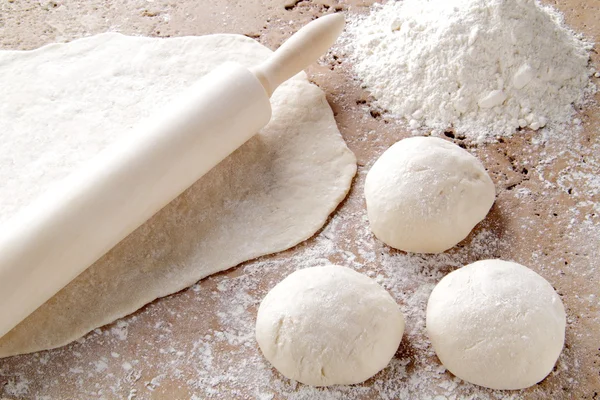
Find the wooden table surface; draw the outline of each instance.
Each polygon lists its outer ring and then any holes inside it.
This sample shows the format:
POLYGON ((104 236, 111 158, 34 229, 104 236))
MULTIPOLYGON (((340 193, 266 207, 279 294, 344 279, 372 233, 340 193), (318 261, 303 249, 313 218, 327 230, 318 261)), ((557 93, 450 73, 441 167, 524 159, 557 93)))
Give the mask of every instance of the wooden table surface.
MULTIPOLYGON (((458 247, 440 256, 409 255, 386 248, 368 232, 362 192, 365 174, 378 156, 389 146, 410 133, 378 111, 352 74, 349 62, 340 55, 308 70, 310 78, 326 92, 343 136, 358 158, 359 170, 349 196, 334 213, 323 230, 308 241, 285 252, 255 260, 206 279, 191 288, 154 302, 128 317, 93 332, 65 348, 0 360, 0 396, 9 399, 207 399, 373 399, 377 398, 446 399, 473 398, 600 399, 600 108, 594 104, 582 110, 583 131, 563 133, 546 143, 539 142, 537 133, 525 131, 495 144, 478 145, 463 139, 447 137, 480 157, 496 184, 498 198, 487 219, 458 247), (562 297, 568 316, 566 346, 553 373, 538 385, 523 391, 491 391, 465 383, 442 369, 423 331, 424 310, 429 292, 444 274, 464 264, 486 258, 501 258, 517 261, 534 269, 552 283, 562 297), (349 265, 376 278, 394 295, 407 318, 407 331, 391 366, 360 386, 316 389, 285 380, 263 360, 252 336, 258 302, 273 285, 299 266, 319 265, 329 262, 349 265)), ((109 30, 127 34, 166 37, 226 32, 248 35, 273 48, 315 16, 335 11, 366 12, 372 1, 294 0, 137 0, 41 1, 0 0, 0 49, 31 49, 50 42, 65 41, 109 30)), ((549 2, 564 13, 568 24, 591 40, 600 41, 600 0, 560 0, 549 2)), ((596 50, 591 57, 599 70, 596 50)))

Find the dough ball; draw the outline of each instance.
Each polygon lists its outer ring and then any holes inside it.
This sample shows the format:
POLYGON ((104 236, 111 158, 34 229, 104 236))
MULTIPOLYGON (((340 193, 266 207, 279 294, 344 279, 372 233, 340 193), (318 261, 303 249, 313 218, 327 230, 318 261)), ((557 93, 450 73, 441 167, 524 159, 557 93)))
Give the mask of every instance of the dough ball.
POLYGON ((365 381, 387 366, 400 344, 405 325, 403 316, 397 304, 388 292, 371 279, 349 268, 334 265, 302 269, 291 274, 272 289, 263 300, 258 311, 256 327, 256 339, 266 359, 286 377, 312 386, 325 386, 337 384, 355 384, 365 381))
POLYGON ((413 137, 398 142, 385 151, 373 166, 367 175, 365 185, 365 193, 367 208, 371 229, 378 238, 390 246, 407 252, 430 253, 440 253, 454 246, 467 237, 476 224, 485 218, 495 199, 495 189, 492 181, 479 160, 466 151, 450 142, 438 138, 426 137, 413 137))
POLYGON ((426 321, 427 331, 438 357, 448 370, 463 380, 493 389, 522 389, 535 384, 544 379, 552 370, 564 344, 566 320, 565 312, 560 298, 551 285, 542 277, 528 268, 516 263, 497 260, 486 260, 473 263, 449 274, 441 280, 432 292, 428 303, 426 321))

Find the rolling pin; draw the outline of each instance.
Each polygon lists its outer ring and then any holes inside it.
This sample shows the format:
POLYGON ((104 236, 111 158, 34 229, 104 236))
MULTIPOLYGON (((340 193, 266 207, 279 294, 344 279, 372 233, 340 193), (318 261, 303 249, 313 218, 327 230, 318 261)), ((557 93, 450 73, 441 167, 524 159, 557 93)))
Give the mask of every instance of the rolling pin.
POLYGON ((271 117, 270 96, 279 85, 298 73, 325 53, 344 29, 344 17, 340 14, 333 14, 316 19, 298 31, 263 63, 250 69, 234 63, 226 63, 203 77, 183 93, 178 99, 155 116, 138 127, 123 140, 105 150, 79 170, 62 181, 18 213, 2 227, 0 234, 0 337, 7 333, 107 252, 244 143, 268 123, 271 117))

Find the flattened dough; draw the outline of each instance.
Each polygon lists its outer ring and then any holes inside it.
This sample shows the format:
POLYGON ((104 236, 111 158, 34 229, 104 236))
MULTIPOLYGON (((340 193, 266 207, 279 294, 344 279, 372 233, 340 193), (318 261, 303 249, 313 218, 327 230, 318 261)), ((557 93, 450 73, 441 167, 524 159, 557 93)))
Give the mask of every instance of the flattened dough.
MULTIPOLYGON (((312 236, 347 194, 356 169, 356 159, 339 134, 330 108, 322 91, 308 82, 302 73, 278 89, 272 97, 273 119, 267 127, 127 238, 0 340, 0 357, 59 347, 79 338, 91 330, 131 313, 155 299, 181 290, 209 275, 262 255, 285 250, 312 236)), ((157 112, 185 87, 223 62, 232 60, 250 67, 266 58, 272 52, 252 39, 236 35, 218 35, 165 39, 129 37, 113 33, 107 33, 64 44, 53 44, 31 52, 0 51, 0 223, 4 222, 22 206, 122 135, 144 117, 157 112)))

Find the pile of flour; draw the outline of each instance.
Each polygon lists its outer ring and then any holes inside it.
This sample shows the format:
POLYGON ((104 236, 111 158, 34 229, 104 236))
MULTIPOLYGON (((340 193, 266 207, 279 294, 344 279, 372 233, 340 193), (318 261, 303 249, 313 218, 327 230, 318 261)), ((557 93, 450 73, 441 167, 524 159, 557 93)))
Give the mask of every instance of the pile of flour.
POLYGON ((574 120, 575 106, 582 104, 588 93, 594 90, 589 77, 593 72, 589 65, 590 44, 565 27, 559 13, 532 0, 404 0, 375 5, 368 16, 357 16, 349 22, 344 44, 358 76, 380 106, 393 115, 405 119, 411 129, 445 130, 452 129, 457 133, 482 140, 492 137, 509 135, 519 128, 537 129, 547 126, 550 131, 564 128, 574 120))

